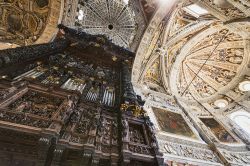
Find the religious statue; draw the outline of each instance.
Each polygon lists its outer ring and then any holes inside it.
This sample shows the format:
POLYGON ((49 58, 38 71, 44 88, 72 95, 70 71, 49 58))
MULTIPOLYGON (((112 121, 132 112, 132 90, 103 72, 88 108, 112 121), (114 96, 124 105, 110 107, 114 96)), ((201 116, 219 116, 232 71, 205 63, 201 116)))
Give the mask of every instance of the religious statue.
POLYGON ((97 113, 95 113, 94 118, 92 122, 92 125, 91 125, 89 134, 92 135, 96 135, 96 131, 98 127, 101 128, 100 123, 101 114, 100 116, 101 112, 101 108, 97 108, 97 113))
POLYGON ((124 118, 122 121, 123 131, 123 139, 124 141, 128 141, 129 127, 129 125, 127 119, 124 118))
POLYGON ((112 123, 112 133, 113 143, 117 143, 117 141, 118 137, 117 139, 118 135, 117 127, 117 123, 118 122, 114 121, 112 123))
POLYGON ((78 109, 74 109, 70 117, 70 121, 71 123, 75 123, 78 122, 80 115, 80 114, 78 109))

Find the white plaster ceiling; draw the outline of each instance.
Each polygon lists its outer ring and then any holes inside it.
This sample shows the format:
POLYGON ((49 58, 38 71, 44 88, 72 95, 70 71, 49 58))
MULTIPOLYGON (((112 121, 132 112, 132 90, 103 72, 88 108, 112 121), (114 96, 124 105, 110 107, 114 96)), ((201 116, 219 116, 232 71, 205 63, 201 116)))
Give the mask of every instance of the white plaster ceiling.
POLYGON ((101 34, 107 36, 114 43, 125 48, 129 48, 130 45, 133 39, 136 34, 136 30, 135 15, 133 11, 125 1, 121 0, 83 0, 79 1, 77 14, 75 22, 75 26, 79 28, 83 31, 94 35, 101 34))
POLYGON ((189 5, 195 4, 190 1, 180 2, 170 16, 165 14, 164 6, 160 7, 151 21, 146 32, 143 37, 138 49, 133 69, 132 81, 137 86, 141 85, 143 91, 143 87, 147 85, 150 90, 174 97, 178 100, 188 104, 195 105, 197 102, 207 109, 216 112, 222 112, 231 108, 235 103, 239 103, 243 108, 250 108, 250 103, 246 99, 249 93, 238 90, 241 82, 249 80, 249 70, 250 59, 248 55, 250 51, 249 46, 249 40, 250 30, 247 21, 234 22, 235 18, 249 17, 250 13, 239 6, 242 5, 241 2, 233 3, 227 10, 207 0, 194 3, 207 10, 207 14, 199 16, 191 14, 184 9, 189 5), (228 104, 219 111, 214 102, 222 100, 226 100, 228 104), (236 11, 234 16, 228 14, 232 10, 236 11), (223 22, 231 20, 233 21, 226 24, 223 22), (160 88, 154 87, 161 87, 165 89, 163 93, 160 88), (163 21, 167 18, 167 23, 163 21))

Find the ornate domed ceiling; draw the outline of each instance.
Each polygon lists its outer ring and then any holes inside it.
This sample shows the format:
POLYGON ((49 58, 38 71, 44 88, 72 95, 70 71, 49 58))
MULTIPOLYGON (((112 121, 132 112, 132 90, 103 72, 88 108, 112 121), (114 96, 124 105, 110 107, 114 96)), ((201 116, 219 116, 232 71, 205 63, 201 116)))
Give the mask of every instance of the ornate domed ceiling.
POLYGON ((75 26, 79 28, 83 31, 94 35, 98 34, 102 34, 107 36, 114 43, 120 46, 127 48, 129 47, 135 35, 136 31, 135 15, 129 6, 122 0, 84 0, 79 2, 77 14, 78 15, 75 21, 75 26))
MULTIPOLYGON (((136 88, 140 88, 147 96, 154 94, 163 98, 171 97, 181 103, 189 106, 193 105, 202 110, 218 111, 219 108, 222 112, 226 110, 231 110, 235 105, 239 105, 244 108, 250 108, 249 96, 242 86, 244 82, 244 87, 250 86, 249 81, 250 70, 249 68, 250 60, 249 56, 250 50, 249 46, 250 28, 250 23, 244 19, 250 16, 249 10, 244 10, 250 7, 250 2, 242 1, 238 2, 228 1, 212 1, 208 0, 200 1, 191 1, 187 0, 178 3, 176 9, 165 11, 172 5, 168 4, 162 4, 152 19, 148 28, 145 33, 139 46, 133 68, 133 73, 132 80, 136 88), (226 2, 226 9, 220 2, 226 2)), ((200 115, 209 115, 201 111, 200 115)))
POLYGON ((0 42, 9 43, 9 45, 13 44, 22 45, 28 45, 36 43, 36 44, 49 42, 54 36, 58 32, 57 25, 59 20, 61 8, 61 1, 41 0, 0 0, 0 14, 1 18, 0 23, 0 42))
POLYGON ((203 99, 210 98, 216 94, 216 93, 220 93, 229 86, 232 81, 236 76, 242 69, 245 65, 241 65, 244 59, 244 43, 242 37, 225 29, 221 29, 220 27, 214 27, 206 30, 189 41, 183 48, 176 60, 173 66, 172 75, 176 75, 175 79, 173 79, 173 91, 177 90, 178 95, 191 99, 194 98, 197 100, 203 99))

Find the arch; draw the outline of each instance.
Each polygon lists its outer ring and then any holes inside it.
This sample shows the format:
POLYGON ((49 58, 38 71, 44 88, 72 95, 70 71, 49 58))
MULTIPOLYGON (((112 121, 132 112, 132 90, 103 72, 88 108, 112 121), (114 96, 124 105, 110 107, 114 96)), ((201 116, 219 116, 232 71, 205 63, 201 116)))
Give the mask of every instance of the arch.
MULTIPOLYGON (((239 36, 235 33, 229 31, 229 34, 225 40, 225 42, 220 44, 222 45, 218 47, 218 50, 222 50, 227 49, 233 51, 238 50, 242 52, 242 62, 230 68, 235 73, 230 80, 226 81, 223 85, 220 81, 216 81, 206 76, 209 75, 206 70, 204 73, 200 72, 199 78, 203 79, 197 79, 197 84, 203 81, 200 80, 205 80, 206 84, 209 84, 210 88, 209 91, 210 94, 206 96, 202 96, 202 95, 198 93, 197 87, 193 85, 190 86, 192 92, 192 96, 201 102, 207 102, 207 101, 215 98, 218 94, 226 92, 229 88, 235 87, 238 82, 240 77, 243 75, 246 68, 249 60, 245 53, 246 49, 246 46, 244 42, 241 37, 237 38, 239 36), (237 40, 233 43, 227 42, 226 40, 231 40, 231 38, 237 40), (231 37, 233 33, 237 37, 231 37)), ((181 97, 178 90, 182 88, 176 85, 182 85, 178 82, 180 75, 180 66, 187 58, 188 52, 194 52, 194 46, 203 38, 207 36, 221 32, 223 30, 229 30, 221 25, 216 25, 218 26, 213 26, 209 28, 198 34, 190 40, 188 42, 186 45, 184 45, 179 55, 178 55, 170 73, 170 79, 171 81, 170 86, 171 92, 177 96, 184 101, 186 101, 185 97, 181 97)), ((225 66, 225 72, 229 72, 227 68, 231 63, 226 63, 224 64, 218 61, 215 63, 211 63, 215 70, 216 67, 223 68, 221 67, 225 66)), ((189 76, 184 78, 187 79, 186 84, 190 83, 193 77, 186 69, 182 72, 185 72, 184 76, 189 76)), ((198 55, 200 56, 209 49, 210 50, 212 49, 209 47, 207 48, 201 49, 202 51, 200 55, 198 50, 197 53, 191 53, 196 56, 198 55)), ((193 71, 197 72, 198 67, 196 68, 192 66, 193 71)), ((190 103, 193 99, 188 99, 190 103)), ((210 66, 209 61, 206 65, 210 66)), ((195 59, 195 64, 198 59, 195 59)), ((189 58, 188 61, 192 61, 189 58)), ((185 86, 183 85, 183 87, 187 87, 185 86)))

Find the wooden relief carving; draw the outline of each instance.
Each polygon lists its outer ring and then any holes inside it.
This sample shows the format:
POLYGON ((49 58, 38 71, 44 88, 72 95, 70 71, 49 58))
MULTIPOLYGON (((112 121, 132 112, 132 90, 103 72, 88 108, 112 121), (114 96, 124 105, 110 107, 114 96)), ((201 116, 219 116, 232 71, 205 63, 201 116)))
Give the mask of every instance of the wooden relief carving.
POLYGON ((33 114, 37 116, 48 118, 51 118, 55 112, 56 112, 63 100, 57 97, 53 97, 37 92, 33 91, 29 91, 22 97, 17 100, 13 103, 8 106, 9 109, 14 111, 19 112, 33 114))
POLYGON ((21 97, 12 103, 5 109, 0 113, 0 120, 6 121, 14 123, 26 125, 34 127, 44 128, 48 128, 51 123, 51 120, 56 114, 59 110, 58 110, 63 101, 63 99, 58 97, 54 97, 38 92, 31 90, 33 91, 29 91, 21 97))

